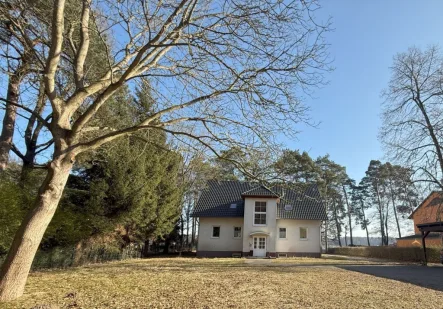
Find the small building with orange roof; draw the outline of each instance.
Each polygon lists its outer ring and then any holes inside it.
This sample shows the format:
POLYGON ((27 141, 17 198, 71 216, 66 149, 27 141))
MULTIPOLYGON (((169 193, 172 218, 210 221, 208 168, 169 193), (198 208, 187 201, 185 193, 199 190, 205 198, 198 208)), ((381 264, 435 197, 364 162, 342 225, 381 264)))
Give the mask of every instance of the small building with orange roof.
MULTIPOLYGON (((433 191, 428 196, 411 214, 408 218, 413 220, 414 228, 414 234, 405 237, 397 238, 397 247, 405 247, 422 246, 422 235, 417 226, 419 224, 433 223, 434 222, 443 221, 443 191, 433 191)), ((431 232, 426 238, 426 246, 436 246, 440 247, 443 246, 443 238, 442 240, 443 233, 435 232, 431 232)))

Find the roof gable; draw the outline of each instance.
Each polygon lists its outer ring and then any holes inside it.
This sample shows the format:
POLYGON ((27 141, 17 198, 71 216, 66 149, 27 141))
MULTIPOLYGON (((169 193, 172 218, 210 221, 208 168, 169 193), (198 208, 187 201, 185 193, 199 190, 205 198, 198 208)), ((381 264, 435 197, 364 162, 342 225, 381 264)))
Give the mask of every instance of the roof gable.
POLYGON ((259 185, 259 186, 253 188, 242 193, 242 197, 274 197, 278 198, 279 196, 278 194, 269 189, 263 185, 259 185))
POLYGON ((410 215, 408 218, 409 219, 413 219, 414 214, 415 214, 421 209, 426 205, 426 207, 429 206, 433 206, 442 205, 443 203, 442 204, 443 198, 442 200, 443 195, 443 191, 432 191, 422 202, 410 215))

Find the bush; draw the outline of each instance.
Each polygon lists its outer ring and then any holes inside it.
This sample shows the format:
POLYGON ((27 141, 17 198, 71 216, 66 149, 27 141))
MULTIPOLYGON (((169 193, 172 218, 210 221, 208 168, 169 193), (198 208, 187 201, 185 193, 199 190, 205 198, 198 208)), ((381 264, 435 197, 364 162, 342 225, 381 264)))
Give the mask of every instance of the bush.
MULTIPOLYGON (((377 247, 350 247, 330 248, 327 253, 342 255, 363 257, 372 258, 386 259, 399 261, 416 262, 424 262, 423 249, 420 247, 387 247, 383 246, 377 247)), ((427 254, 428 262, 435 263, 440 263, 440 248, 427 248, 427 254)))

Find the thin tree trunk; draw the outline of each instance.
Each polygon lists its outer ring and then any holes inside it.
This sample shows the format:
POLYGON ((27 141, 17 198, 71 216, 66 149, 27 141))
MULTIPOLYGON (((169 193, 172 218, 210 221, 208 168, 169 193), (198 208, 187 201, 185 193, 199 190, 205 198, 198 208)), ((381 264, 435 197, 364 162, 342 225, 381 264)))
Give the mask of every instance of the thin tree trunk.
POLYGON ((386 234, 385 240, 385 244, 386 246, 389 245, 389 235, 388 228, 387 215, 385 218, 385 236, 386 234))
POLYGON ((196 219, 194 216, 192 219, 192 228, 191 245, 191 250, 192 252, 195 242, 196 226, 196 219))
POLYGON ((41 241, 45 231, 51 220, 56 210, 61 197, 73 164, 69 157, 65 155, 52 161, 49 167, 47 175, 40 189, 33 208, 27 215, 23 221, 21 226, 16 234, 10 249, 0 271, 0 300, 4 301, 16 299, 22 295, 31 266, 33 259, 41 241))
POLYGON ((372 246, 370 244, 370 241, 368 229, 366 224, 366 230, 367 242, 368 246, 372 246))
POLYGON ((18 75, 15 74, 10 76, 8 83, 7 98, 5 113, 3 121, 2 130, 0 137, 0 171, 6 170, 9 160, 9 154, 12 147, 13 138, 14 132, 17 113, 17 106, 13 104, 18 104, 20 79, 18 75))
POLYGON ((186 214, 186 246, 189 247, 189 237, 190 223, 191 219, 190 214, 190 208, 189 210, 190 205, 188 203, 188 208, 186 214))
POLYGON ((347 211, 349 224, 350 234, 350 245, 353 246, 353 242, 352 227, 351 209, 349 203, 346 190, 344 185, 342 185, 343 190, 345 198, 345 199, 347 206, 347 211))
POLYGON ((183 215, 180 216, 181 226, 181 235, 180 239, 181 245, 180 243, 181 249, 182 250, 184 243, 184 224, 183 215))
POLYGON ((368 226, 365 215, 364 208, 364 203, 362 199, 361 202, 361 210, 363 217, 363 219, 365 223, 365 227, 367 239, 367 243, 369 247, 370 245, 370 241, 369 237, 368 226))
POLYGON ((386 207, 386 212, 384 220, 385 220, 385 233, 386 237, 385 244, 386 246, 389 245, 389 230, 388 226, 389 212, 389 202, 388 205, 386 207))
POLYGON ((337 235, 340 248, 341 246, 342 248, 341 239, 341 226, 339 222, 336 208, 336 204, 335 200, 333 200, 334 214, 334 219, 336 223, 337 235))
MULTIPOLYGON (((328 229, 328 220, 326 220, 325 223, 325 250, 327 254, 328 252, 328 235, 327 237, 328 229)), ((327 200, 325 201, 326 213, 328 214, 329 209, 329 205, 327 201, 327 200)))
POLYGON ((395 199, 393 190, 391 180, 389 184, 390 186, 390 190, 392 203, 394 212, 394 216, 395 218, 398 231, 399 236, 401 239, 401 232, 398 217, 395 204, 395 199))
POLYGON ((382 245, 386 244, 385 243, 385 239, 384 222, 383 213, 381 201, 379 192, 378 188, 378 184, 376 182, 375 187, 377 197, 378 205, 378 209, 380 224, 382 241, 382 245))
POLYGON ((325 224, 325 252, 328 253, 328 238, 327 233, 328 227, 328 223, 326 222, 328 222, 326 219, 325 224))

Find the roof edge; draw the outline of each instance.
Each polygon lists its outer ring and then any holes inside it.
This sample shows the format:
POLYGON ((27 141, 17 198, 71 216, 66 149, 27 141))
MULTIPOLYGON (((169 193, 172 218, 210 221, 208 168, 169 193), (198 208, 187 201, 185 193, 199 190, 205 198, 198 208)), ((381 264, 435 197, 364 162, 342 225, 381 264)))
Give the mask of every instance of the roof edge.
POLYGON ((433 194, 438 193, 443 193, 442 191, 438 191, 432 190, 434 191, 431 191, 429 195, 421 202, 419 206, 417 206, 409 216, 408 219, 413 219, 412 217, 416 212, 419 208, 420 209, 423 205, 433 194))

